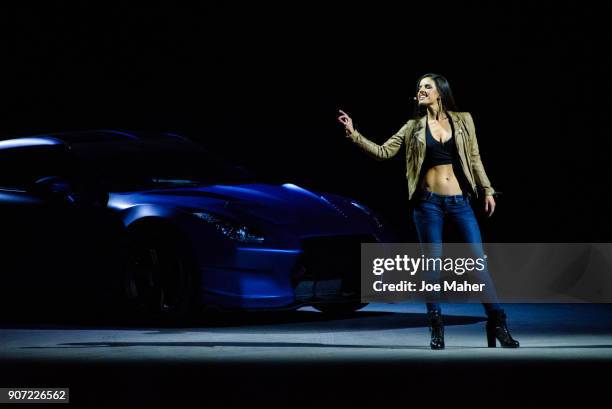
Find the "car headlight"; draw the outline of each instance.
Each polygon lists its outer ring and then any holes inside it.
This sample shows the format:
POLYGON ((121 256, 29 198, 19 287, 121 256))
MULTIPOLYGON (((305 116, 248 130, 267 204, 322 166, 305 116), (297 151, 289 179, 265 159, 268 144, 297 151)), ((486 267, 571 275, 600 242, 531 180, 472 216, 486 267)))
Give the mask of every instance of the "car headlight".
POLYGON ((221 233, 225 236, 233 240, 251 243, 260 243, 264 241, 264 237, 261 235, 255 232, 247 226, 240 224, 223 220, 216 216, 205 212, 194 212, 193 215, 212 225, 221 233))

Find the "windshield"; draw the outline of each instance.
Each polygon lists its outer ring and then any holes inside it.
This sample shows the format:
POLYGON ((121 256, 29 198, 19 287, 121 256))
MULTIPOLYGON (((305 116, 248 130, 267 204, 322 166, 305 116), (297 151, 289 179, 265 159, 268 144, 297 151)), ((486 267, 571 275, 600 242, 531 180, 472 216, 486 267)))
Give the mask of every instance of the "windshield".
POLYGON ((130 142, 85 143, 72 145, 72 150, 75 154, 81 174, 94 182, 103 184, 109 191, 126 191, 142 189, 152 189, 162 187, 174 187, 219 184, 232 184, 255 183, 257 179, 252 173, 193 143, 176 142, 172 143, 130 142))

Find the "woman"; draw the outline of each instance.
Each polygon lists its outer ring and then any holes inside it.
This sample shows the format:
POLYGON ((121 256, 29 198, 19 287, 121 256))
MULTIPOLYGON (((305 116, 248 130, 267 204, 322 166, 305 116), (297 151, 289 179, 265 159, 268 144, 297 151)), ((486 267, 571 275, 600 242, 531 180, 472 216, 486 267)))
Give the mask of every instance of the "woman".
MULTIPOLYGON (((484 255, 479 227, 471 205, 472 196, 479 197, 479 189, 484 191, 484 212, 490 217, 495 210, 494 190, 491 186, 480 158, 473 120, 469 112, 458 112, 448 81, 441 75, 429 73, 422 76, 417 82, 415 112, 414 119, 410 119, 398 132, 381 145, 367 139, 355 129, 351 118, 341 110, 338 119, 345 127, 347 137, 372 157, 379 160, 391 158, 398 152, 402 144, 406 143, 407 172, 409 199, 416 201, 412 216, 421 245, 427 244, 425 251, 429 257, 442 257, 442 231, 444 223, 455 224, 463 242, 468 243, 475 256, 480 257, 484 255)), ((487 270, 483 269, 475 278, 489 290, 487 301, 483 305, 488 318, 486 326, 488 347, 496 347, 496 338, 503 347, 519 347, 519 342, 513 339, 507 328, 505 313, 498 303, 493 284, 487 270)), ((430 321, 431 349, 444 349, 444 330, 439 303, 432 300, 426 304, 430 321)), ((435 282, 439 279, 439 271, 433 271, 428 279, 435 282)))

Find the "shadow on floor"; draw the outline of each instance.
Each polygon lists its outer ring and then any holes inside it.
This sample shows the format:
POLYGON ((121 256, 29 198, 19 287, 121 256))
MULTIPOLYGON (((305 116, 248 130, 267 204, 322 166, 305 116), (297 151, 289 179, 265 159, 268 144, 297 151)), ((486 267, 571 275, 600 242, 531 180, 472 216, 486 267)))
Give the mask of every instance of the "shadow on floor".
MULTIPOLYGON (((330 348, 353 349, 364 349, 403 350, 410 349, 429 350, 430 346, 392 345, 369 345, 347 344, 306 343, 300 342, 233 342, 221 341, 219 342, 90 342, 60 343, 56 346, 48 347, 20 347, 23 349, 63 349, 68 348, 135 347, 203 347, 207 348, 222 347, 267 348, 330 348)), ((520 349, 612 349, 612 345, 549 345, 547 346, 522 346, 520 349)), ((480 349, 488 347, 478 347, 454 346, 446 349, 480 349)))
MULTIPOLYGON (((409 328, 428 327, 428 319, 426 313, 411 313, 377 312, 360 311, 346 317, 333 317, 319 312, 309 311, 294 311, 292 312, 231 313, 218 313, 184 326, 177 327, 151 322, 146 322, 144 327, 142 322, 126 320, 113 320, 77 317, 65 317, 61 319, 37 321, 33 319, 0 323, 0 328, 7 329, 125 329, 151 330, 165 334, 189 332, 219 328, 228 328, 237 329, 248 327, 255 330, 260 329, 290 330, 297 333, 301 332, 354 331, 364 331, 409 328)), ((472 324, 485 321, 485 317, 445 315, 444 322, 447 326, 472 324)))

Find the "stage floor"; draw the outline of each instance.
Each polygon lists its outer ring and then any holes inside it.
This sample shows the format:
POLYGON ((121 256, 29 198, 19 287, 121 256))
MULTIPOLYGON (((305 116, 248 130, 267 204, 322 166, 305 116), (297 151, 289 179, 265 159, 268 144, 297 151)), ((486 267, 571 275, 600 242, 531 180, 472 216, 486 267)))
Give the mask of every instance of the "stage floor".
POLYGON ((510 389, 514 392, 503 401, 510 402, 530 392, 544 403, 554 397, 568 399, 592 398, 607 391, 607 375, 597 376, 598 371, 612 369, 612 304, 505 304, 510 331, 522 343, 519 349, 487 348, 484 329, 485 317, 480 304, 442 304, 446 328, 446 350, 433 351, 428 348, 429 336, 424 306, 416 304, 374 304, 347 319, 330 319, 310 308, 291 313, 254 313, 222 316, 187 327, 177 328, 136 326, 77 321, 31 322, 5 322, 0 325, 0 387, 70 386, 72 402, 112 404, 117 399, 146 403, 202 400, 212 406, 243 407, 242 402, 263 402, 269 406, 311 407, 326 401, 325 407, 354 407, 379 402, 400 403, 407 399, 404 395, 439 393, 436 399, 452 402, 462 398, 469 402, 471 388, 482 396, 496 395, 510 389))

